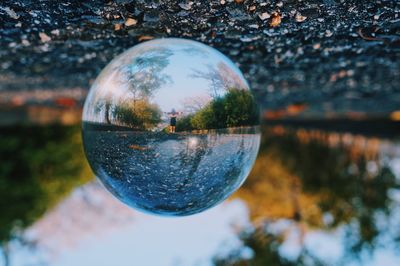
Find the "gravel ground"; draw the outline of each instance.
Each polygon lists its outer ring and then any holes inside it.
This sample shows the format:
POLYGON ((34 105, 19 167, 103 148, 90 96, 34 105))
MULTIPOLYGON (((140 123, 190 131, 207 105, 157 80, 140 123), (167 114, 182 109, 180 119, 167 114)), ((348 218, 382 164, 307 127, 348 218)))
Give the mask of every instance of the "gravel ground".
POLYGON ((308 108, 306 113, 318 115, 348 111, 386 114, 400 108, 400 1, 356 1, 352 0, 268 1, 248 0, 188 1, 131 1, 125 0, 103 1, 71 1, 2 0, 0 6, 0 90, 17 90, 87 88, 99 72, 113 57, 129 47, 147 39, 161 37, 180 37, 194 39, 215 47, 237 62, 265 109, 279 109, 291 104, 305 104, 308 108))
POLYGON ((166 215, 186 215, 196 213, 212 206, 226 198, 237 189, 249 173, 256 157, 260 142, 260 134, 176 134, 117 131, 91 131, 85 130, 83 136, 86 154, 93 170, 110 192, 129 205, 143 210, 166 215))

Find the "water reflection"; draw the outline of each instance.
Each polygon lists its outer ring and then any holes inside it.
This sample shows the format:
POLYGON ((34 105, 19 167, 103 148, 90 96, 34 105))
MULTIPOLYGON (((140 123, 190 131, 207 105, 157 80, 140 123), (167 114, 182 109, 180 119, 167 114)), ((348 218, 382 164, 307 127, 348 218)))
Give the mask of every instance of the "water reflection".
POLYGON ((400 239, 399 222, 399 177, 398 168, 400 152, 399 146, 386 141, 348 134, 326 133, 320 131, 290 130, 280 127, 275 127, 265 133, 261 151, 251 175, 243 188, 237 193, 237 197, 246 200, 254 226, 244 229, 240 235, 245 246, 252 251, 252 257, 242 258, 236 250, 225 256, 219 256, 215 259, 216 265, 362 265, 379 254, 379 250, 386 249, 394 257, 387 265, 393 265, 399 260, 397 247, 400 239))
POLYGON ((79 126, 72 126, 68 127, 55 125, 44 127, 39 126, 25 127, 21 126, 17 127, 2 128, 0 132, 0 193, 1 197, 0 204, 0 240, 4 257, 7 265, 9 250, 8 244, 10 240, 18 240, 25 244, 34 247, 34 242, 27 241, 22 236, 22 231, 33 223, 57 204, 75 188, 91 179, 89 168, 83 158, 79 126))
POLYGON ((197 213, 213 206, 226 198, 239 187, 247 176, 254 162, 259 145, 259 113, 252 95, 247 84, 238 68, 226 57, 211 47, 193 41, 178 39, 161 39, 144 43, 130 49, 112 61, 102 72, 95 82, 88 95, 83 112, 83 140, 88 160, 94 172, 111 192, 118 198, 130 206, 149 212, 165 215, 187 215, 197 213))
MULTIPOLYGON (((235 199, 200 215, 181 219, 170 219, 141 215, 116 201, 97 182, 79 186, 90 179, 80 146, 79 127, 46 126, 48 127, 1 128, 1 182, 0 227, 2 234, 0 254, 9 258, 9 265, 80 265, 122 263, 127 262, 142 265, 253 265, 400 265, 399 241, 400 201, 399 185, 400 171, 400 142, 348 134, 329 133, 317 130, 290 130, 281 127, 267 128, 263 136, 260 154, 247 181, 235 195, 235 199), (152 257, 157 252, 159 260, 152 257)), ((207 146, 231 146, 224 136, 205 136, 194 134, 185 139, 185 146, 173 152, 177 164, 186 165, 186 175, 192 175, 199 167, 194 159, 210 152, 207 146)), ((181 145, 179 134, 169 134, 175 137, 154 143, 152 152, 168 151, 159 147, 176 141, 181 145)), ((183 182, 176 189, 184 190, 191 182, 183 182)), ((144 152, 136 146, 128 152, 144 152)))

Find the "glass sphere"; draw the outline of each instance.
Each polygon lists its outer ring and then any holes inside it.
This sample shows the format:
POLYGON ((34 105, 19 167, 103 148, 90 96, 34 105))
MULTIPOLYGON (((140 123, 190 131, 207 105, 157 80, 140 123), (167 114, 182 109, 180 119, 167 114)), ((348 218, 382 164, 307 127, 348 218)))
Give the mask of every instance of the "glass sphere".
POLYGON ((149 41, 135 46, 118 56, 105 67, 92 86, 85 103, 83 113, 83 140, 85 152, 92 170, 110 192, 122 201, 132 207, 147 212, 163 215, 180 216, 194 214, 210 208, 225 199, 240 187, 249 173, 255 160, 260 144, 259 112, 247 83, 239 69, 226 57, 215 49, 198 42, 182 39, 169 38, 149 41))

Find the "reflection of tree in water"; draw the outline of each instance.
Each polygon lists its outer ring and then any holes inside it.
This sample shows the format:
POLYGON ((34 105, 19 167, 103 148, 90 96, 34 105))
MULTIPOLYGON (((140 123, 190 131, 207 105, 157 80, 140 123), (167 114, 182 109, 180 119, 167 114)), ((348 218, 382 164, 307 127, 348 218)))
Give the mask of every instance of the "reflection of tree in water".
POLYGON ((304 266, 308 265, 319 266, 326 266, 327 264, 312 254, 307 250, 302 250, 296 261, 289 260, 280 254, 279 249, 283 241, 284 235, 277 235, 269 232, 264 228, 259 227, 252 230, 247 230, 240 233, 240 238, 242 241, 244 246, 250 248, 253 253, 251 259, 242 255, 243 254, 242 250, 234 250, 223 256, 218 256, 213 259, 214 265, 219 266, 245 266, 249 265, 256 266, 304 266))
POLYGON ((150 100, 156 91, 164 84, 172 81, 170 77, 162 72, 169 64, 169 58, 174 54, 172 50, 165 48, 157 48, 147 51, 140 55, 135 56, 132 61, 117 67, 113 71, 118 72, 119 79, 120 84, 128 84, 127 94, 123 95, 124 99, 113 99, 113 92, 109 91, 107 97, 104 97, 104 101, 99 101, 96 107, 97 112, 104 111, 104 119, 107 124, 113 122, 131 125, 135 123, 141 123, 153 124, 160 121, 157 117, 161 115, 157 106, 150 104, 150 100), (150 120, 140 120, 149 117, 150 120))
POLYGON ((43 127, 33 126, 31 127, 21 127, 3 128, 0 134, 0 193, 1 197, 0 206, 0 241, 5 255, 7 258, 7 243, 11 240, 17 238, 23 243, 27 244, 20 236, 18 232, 22 229, 32 224, 48 210, 54 206, 77 186, 91 179, 92 177, 83 155, 80 132, 80 127, 50 126, 43 127))
POLYGON ((342 226, 349 232, 348 237, 344 242, 345 255, 340 261, 353 260, 365 252, 371 253, 377 246, 377 239, 382 232, 378 225, 377 215, 385 219, 390 219, 392 200, 388 196, 389 190, 398 189, 399 185, 390 169, 384 165, 379 166, 378 156, 372 156, 368 153, 361 154, 356 145, 347 147, 340 144, 334 147, 328 145, 328 141, 321 140, 330 138, 329 134, 318 141, 311 138, 304 139, 304 134, 298 138, 293 133, 275 134, 268 130, 263 136, 263 142, 258 159, 252 172, 242 189, 236 195, 247 202, 256 231, 244 232, 241 236, 244 244, 253 250, 254 256, 248 260, 232 254, 216 259, 216 265, 325 265, 304 248, 295 262, 288 261, 280 256, 278 250, 285 239, 285 233, 276 234, 268 233, 268 224, 283 219, 290 220, 299 233, 301 244, 308 230, 325 230, 330 231, 342 226), (374 171, 368 170, 371 164, 378 165, 374 171), (271 264, 262 264, 267 262, 271 264))

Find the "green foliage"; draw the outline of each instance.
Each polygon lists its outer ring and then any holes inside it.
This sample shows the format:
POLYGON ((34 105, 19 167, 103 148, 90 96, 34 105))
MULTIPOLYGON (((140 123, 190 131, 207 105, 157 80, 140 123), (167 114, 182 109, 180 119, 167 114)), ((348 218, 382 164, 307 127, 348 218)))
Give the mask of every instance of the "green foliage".
MULTIPOLYGON (((162 72, 169 64, 169 57, 173 55, 173 51, 165 48, 155 48, 141 55, 135 56, 131 62, 123 62, 114 70, 122 73, 120 83, 125 83, 129 85, 128 89, 129 93, 125 97, 134 103, 146 101, 153 96, 154 92, 160 88, 164 84, 171 82, 171 78, 162 72)), ((133 116, 130 109, 130 105, 126 103, 122 105, 113 103, 110 99, 112 99, 112 91, 108 90, 102 101, 98 101, 94 107, 97 114, 104 111, 103 123, 109 124, 113 124, 113 118, 120 119, 125 125, 135 125, 139 127, 146 127, 146 122, 150 125, 158 123, 160 117, 153 116, 158 108, 149 104, 147 106, 150 110, 146 110, 141 115, 136 112, 133 116)))
MULTIPOLYGON (((193 130, 192 123, 191 121, 193 117, 193 115, 188 115, 182 118, 177 120, 176 129, 176 131, 185 131, 185 130, 189 131, 193 130)), ((168 133, 168 128, 166 128, 167 130, 168 133)))
POLYGON ((178 127, 178 131, 198 129, 219 129, 231 127, 235 127, 256 125, 258 122, 259 113, 252 95, 248 90, 229 89, 227 93, 222 97, 216 97, 204 107, 189 117, 185 117, 180 120, 185 120, 185 123, 181 123, 180 127, 178 127), (190 124, 187 122, 190 117, 190 124))
POLYGON ((156 105, 148 103, 147 101, 142 100, 140 101, 136 101, 119 105, 114 108, 113 113, 114 118, 118 121, 125 125, 130 126, 137 129, 145 129, 153 127, 158 124, 161 120, 161 111, 156 105))
POLYGON ((216 124, 217 125, 218 121, 216 118, 215 114, 218 109, 215 108, 214 103, 218 101, 214 100, 213 102, 206 106, 192 117, 191 122, 192 128, 197 129, 204 129, 217 128, 216 124))
POLYGON ((253 99, 253 97, 249 91, 241 90, 230 90, 225 97, 224 102, 224 109, 226 116, 226 123, 228 127, 232 127, 244 125, 252 125, 257 124, 258 120, 258 111, 253 99))
POLYGON ((0 204, 0 242, 4 242, 10 239, 14 228, 25 228, 42 216, 47 210, 56 204, 76 187, 90 180, 92 176, 83 153, 79 126, 55 126, 42 126, 2 128, 0 135, 0 193, 1 197, 0 204))

